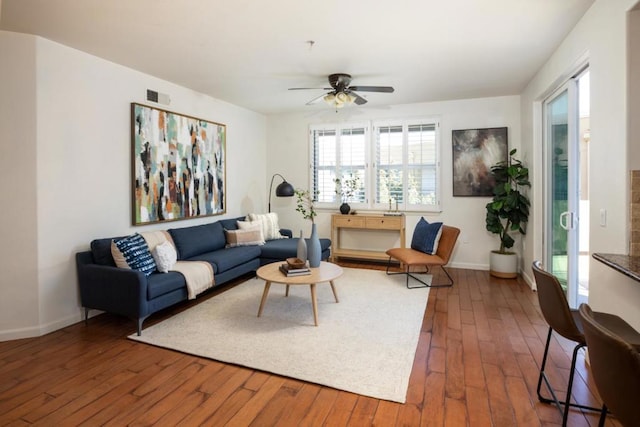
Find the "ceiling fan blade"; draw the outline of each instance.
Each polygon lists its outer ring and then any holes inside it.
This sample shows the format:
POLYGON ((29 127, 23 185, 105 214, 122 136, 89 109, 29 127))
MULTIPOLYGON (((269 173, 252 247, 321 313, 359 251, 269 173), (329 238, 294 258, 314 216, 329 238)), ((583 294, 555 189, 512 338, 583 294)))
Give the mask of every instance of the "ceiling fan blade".
POLYGON ((376 92, 388 93, 392 93, 394 92, 394 88, 393 87, 385 86, 352 86, 348 88, 353 91, 376 92))
POLYGON ((310 88, 288 88, 288 90, 321 90, 330 91, 335 90, 332 88, 323 88, 315 87, 317 88, 312 88, 308 87, 310 88))
POLYGON ((319 96, 314 98, 306 103, 306 105, 311 105, 316 103, 326 96, 326 94, 323 94, 319 96))
POLYGON ((354 103, 357 105, 362 105, 368 102, 367 100, 352 90, 351 92, 349 93, 355 97, 355 99, 354 103))

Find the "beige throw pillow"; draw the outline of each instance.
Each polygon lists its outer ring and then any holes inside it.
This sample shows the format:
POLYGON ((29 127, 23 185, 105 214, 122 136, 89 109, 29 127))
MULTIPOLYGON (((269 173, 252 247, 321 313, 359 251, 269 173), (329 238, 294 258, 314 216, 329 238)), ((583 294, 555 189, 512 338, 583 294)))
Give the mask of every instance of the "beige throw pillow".
POLYGON ((111 243, 111 253, 115 263, 117 267, 121 268, 130 269, 130 267, 121 251, 118 248, 115 242, 113 240, 111 243))
POLYGON ((264 245, 265 243, 261 228, 257 227, 251 227, 247 229, 231 230, 224 230, 227 242, 226 247, 250 246, 255 245, 264 245))

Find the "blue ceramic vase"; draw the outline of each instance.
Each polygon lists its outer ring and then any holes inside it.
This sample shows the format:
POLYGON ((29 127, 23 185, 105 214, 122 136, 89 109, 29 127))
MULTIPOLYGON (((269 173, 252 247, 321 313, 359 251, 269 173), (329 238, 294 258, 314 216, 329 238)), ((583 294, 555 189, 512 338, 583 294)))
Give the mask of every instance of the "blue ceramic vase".
POLYGON ((302 230, 301 229, 300 234, 300 235, 297 246, 297 258, 302 259, 300 260, 306 261, 307 259, 307 247, 305 239, 304 239, 302 230))
POLYGON ((312 226, 311 236, 307 245, 307 257, 311 268, 319 267, 321 262, 321 249, 320 242, 318 237, 315 222, 312 226))

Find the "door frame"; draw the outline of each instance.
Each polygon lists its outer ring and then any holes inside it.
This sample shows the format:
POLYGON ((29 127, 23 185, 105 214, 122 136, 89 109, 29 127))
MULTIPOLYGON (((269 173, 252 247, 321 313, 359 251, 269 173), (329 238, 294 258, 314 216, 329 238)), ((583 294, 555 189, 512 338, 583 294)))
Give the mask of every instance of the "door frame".
POLYGON ((542 226, 543 234, 541 251, 545 267, 548 271, 552 271, 552 255, 551 251, 553 226, 552 215, 552 206, 548 203, 552 189, 552 169, 553 153, 551 153, 551 129, 548 122, 547 105, 567 91, 567 162, 568 166, 567 175, 567 206, 568 218, 566 222, 568 226, 567 235, 567 286, 566 295, 570 307, 577 308, 579 287, 579 265, 580 195, 579 190, 580 180, 579 103, 579 93, 578 86, 580 77, 589 71, 589 64, 585 61, 563 82, 559 84, 542 99, 540 104, 541 112, 541 131, 542 187, 542 226))

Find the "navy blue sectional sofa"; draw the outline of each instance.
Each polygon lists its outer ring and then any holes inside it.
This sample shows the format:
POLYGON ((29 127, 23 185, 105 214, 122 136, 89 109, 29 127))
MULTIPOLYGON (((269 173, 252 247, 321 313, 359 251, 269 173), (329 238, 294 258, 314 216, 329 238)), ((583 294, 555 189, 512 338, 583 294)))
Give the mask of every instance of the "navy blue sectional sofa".
MULTIPOLYGON (((173 271, 166 273, 155 272, 148 276, 139 271, 117 267, 111 254, 111 242, 114 238, 104 238, 91 241, 90 250, 76 253, 77 271, 81 302, 85 310, 85 321, 91 308, 129 317, 137 322, 137 333, 141 334, 143 321, 151 314, 187 299, 187 289, 184 276, 180 273, 173 271)), ((176 247, 179 260, 189 260, 206 261, 212 265, 216 287, 258 269, 262 265, 296 256, 298 238, 293 238, 290 230, 282 229, 281 233, 289 238, 268 241, 262 246, 225 247, 226 243, 224 229, 231 230, 237 229, 237 220, 244 220, 245 217, 221 220, 208 224, 168 230, 176 247)), ((331 241, 327 239, 320 239, 323 260, 329 259, 331 241)))

